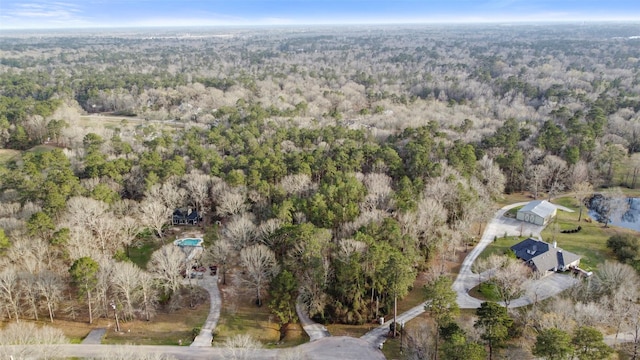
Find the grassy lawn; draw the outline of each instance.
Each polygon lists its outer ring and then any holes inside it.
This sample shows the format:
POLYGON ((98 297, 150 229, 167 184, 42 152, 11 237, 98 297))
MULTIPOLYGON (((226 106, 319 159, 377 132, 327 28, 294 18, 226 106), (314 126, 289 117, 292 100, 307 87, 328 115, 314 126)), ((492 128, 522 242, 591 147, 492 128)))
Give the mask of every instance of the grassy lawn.
POLYGON ((57 148, 56 146, 46 145, 37 145, 33 147, 30 149, 26 151, 30 152, 41 153, 50 151, 57 148))
POLYGON ((493 301, 498 302, 501 300, 500 296, 497 291, 496 287, 492 283, 483 282, 469 291, 470 295, 475 298, 486 301, 493 301))
POLYGON ((194 309, 184 308, 169 314, 158 314, 153 320, 149 322, 137 320, 128 322, 121 322, 121 328, 122 332, 118 333, 114 332, 113 328, 113 324, 103 339, 103 344, 131 344, 154 345, 178 345, 180 339, 183 345, 189 345, 192 341, 192 329, 203 325, 209 313, 209 302, 207 301, 194 309))
POLYGON ((406 349, 407 347, 407 343, 406 339, 403 339, 399 336, 395 338, 390 338, 385 341, 382 351, 386 358, 387 359, 400 359, 404 358, 404 357, 401 351, 401 340, 403 340, 403 348, 406 349))
POLYGON ((309 341, 309 338, 300 325, 296 324, 289 326, 284 338, 280 341, 280 333, 276 317, 271 312, 266 304, 260 307, 256 306, 249 296, 242 296, 230 295, 231 291, 228 287, 223 296, 222 310, 220 314, 220 320, 214 332, 213 343, 214 346, 224 346, 225 339, 241 334, 248 334, 268 347, 289 347, 299 345, 309 341))
POLYGON ((152 254, 155 250, 159 249, 162 245, 159 241, 155 241, 147 239, 139 247, 133 246, 129 248, 128 252, 128 256, 130 260, 141 268, 146 270, 146 266, 149 261, 152 254))
POLYGON ((80 125, 92 128, 100 127, 111 128, 119 127, 120 128, 124 128, 128 126, 133 127, 138 124, 144 122, 133 120, 128 119, 124 116, 101 116, 93 115, 91 116, 80 116, 80 125))
MULTIPOLYGON (((557 198, 552 200, 553 203, 559 205, 567 207, 576 211, 579 211, 576 198, 571 197, 560 197, 562 198, 557 198)), ((583 213, 586 209, 583 208, 583 213)))
MULTIPOLYGON (((580 267, 586 270, 591 271, 606 260, 616 260, 613 254, 606 246, 606 242, 608 238, 616 234, 622 234, 629 233, 637 235, 637 232, 627 229, 614 227, 604 228, 602 224, 595 222, 585 222, 586 211, 583 211, 582 221, 578 222, 579 212, 571 213, 559 211, 556 220, 548 226, 542 233, 542 237, 548 242, 557 241, 559 247, 583 256, 580 267), (579 226, 583 227, 580 232, 571 234, 563 234, 559 231, 573 229, 579 226)), ((575 200, 571 198, 560 198, 556 202, 563 205, 575 208, 575 200)))
MULTIPOLYGON (((555 240, 559 247, 575 253, 582 256, 581 267, 587 271, 591 271, 606 260, 615 260, 612 252, 606 248, 606 242, 608 238, 616 234, 633 233, 638 234, 630 230, 613 227, 605 228, 600 224, 596 222, 586 222, 586 209, 583 209, 582 221, 578 222, 579 211, 577 208, 575 199, 571 197, 557 198, 552 202, 577 210, 573 213, 558 211, 556 220, 549 224, 541 234, 544 241, 551 243, 555 240), (559 231, 574 229, 580 226, 583 228, 580 232, 571 234, 564 234, 559 231)), ((510 237, 504 238, 500 237, 486 248, 480 256, 483 259, 488 257, 492 254, 503 254, 511 246, 526 238, 527 237, 510 237)))
POLYGON ((525 206, 519 206, 508 210, 505 214, 506 217, 515 218, 516 218, 517 214, 518 211, 524 207, 525 206))
POLYGON ((0 164, 5 164, 13 160, 15 160, 20 156, 21 152, 17 150, 7 149, 0 149, 0 164))
POLYGON ((493 254, 503 255, 510 247, 527 238, 528 237, 524 237, 510 236, 505 238, 501 237, 498 238, 488 246, 485 249, 479 256, 479 259, 483 259, 487 258, 493 254))
MULTIPOLYGON (((54 322, 50 323, 47 316, 46 319, 41 318, 41 320, 37 321, 26 319, 20 319, 20 323, 31 323, 39 327, 44 326, 60 329, 71 344, 77 344, 81 343, 82 339, 87 336, 92 329, 99 327, 105 327, 108 325, 108 321, 104 319, 98 319, 91 325, 86 322, 71 321, 55 318, 54 322)), ((0 329, 10 323, 8 322, 0 322, 0 329)))
POLYGON ((500 208, 507 205, 519 202, 527 202, 532 200, 528 193, 516 192, 515 193, 509 194, 505 194, 500 198, 496 199, 496 204, 498 208, 500 208))
POLYGON ((332 336, 342 336, 361 337, 369 331, 378 327, 379 323, 371 322, 361 325, 330 324, 326 325, 327 329, 332 336))

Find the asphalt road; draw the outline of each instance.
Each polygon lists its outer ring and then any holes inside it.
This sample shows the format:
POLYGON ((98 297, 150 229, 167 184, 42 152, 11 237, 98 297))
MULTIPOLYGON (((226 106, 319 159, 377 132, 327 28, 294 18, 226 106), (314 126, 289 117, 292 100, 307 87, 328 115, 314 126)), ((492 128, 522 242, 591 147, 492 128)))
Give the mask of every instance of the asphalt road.
MULTIPOLYGON (((226 348, 208 347, 164 346, 130 345, 92 345, 78 344, 72 345, 66 344, 64 345, 37 345, 15 346, 0 346, 0 354, 25 354, 27 358, 38 358, 37 354, 54 354, 59 357, 99 358, 112 354, 159 354, 168 355, 180 360, 201 360, 230 359, 234 358, 232 351, 226 348)), ((372 347, 366 342, 360 339, 348 337, 327 337, 289 349, 235 350, 235 355, 242 359, 265 360, 273 360, 285 358, 292 359, 319 360, 332 360, 336 359, 349 360, 381 360, 386 359, 381 351, 372 347), (243 352, 242 356, 238 356, 238 351, 243 352)))
MULTIPOLYGON (((244 358, 256 360, 286 358, 317 360, 341 359, 348 360, 367 360, 386 359, 378 348, 384 341, 392 319, 364 335, 359 339, 348 337, 331 337, 323 326, 312 322, 297 305, 297 311, 303 327, 310 337, 311 342, 289 349, 266 349, 247 351, 244 358)), ((493 240, 495 236, 511 235, 538 236, 544 227, 520 222, 503 216, 505 212, 514 207, 520 206, 527 203, 515 203, 496 211, 493 219, 487 226, 480 241, 463 261, 460 272, 453 285, 458 295, 458 302, 461 308, 476 308, 480 306, 481 301, 468 295, 468 290, 479 283, 478 275, 471 272, 471 266, 478 256, 493 240)), ((211 347, 211 329, 204 335, 198 345, 189 347, 173 346, 121 346, 90 344, 68 345, 45 345, 49 352, 68 357, 90 357, 99 358, 117 349, 123 351, 133 353, 152 353, 169 355, 179 359, 229 359, 233 354, 227 349, 211 347)), ((553 274, 540 280, 529 282, 527 293, 521 298, 512 301, 511 307, 524 306, 554 295, 570 287, 577 281, 568 275, 553 274)), ((204 329, 215 328, 219 314, 219 303, 220 299, 216 281, 208 281, 203 285, 211 295, 211 311, 204 329)), ((398 323, 405 323, 423 314, 425 302, 397 316, 398 323)), ((0 354, 9 353, 13 350, 22 350, 36 354, 44 345, 28 345, 20 348, 12 346, 0 346, 0 354)))

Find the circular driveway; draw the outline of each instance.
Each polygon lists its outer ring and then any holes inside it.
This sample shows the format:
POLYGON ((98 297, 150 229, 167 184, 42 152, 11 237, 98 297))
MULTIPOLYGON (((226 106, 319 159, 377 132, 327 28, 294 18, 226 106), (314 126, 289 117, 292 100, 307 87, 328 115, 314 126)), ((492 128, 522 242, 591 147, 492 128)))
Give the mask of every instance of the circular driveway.
MULTIPOLYGON (((483 301, 470 296, 468 291, 481 283, 478 275, 473 273, 471 269, 473 263, 488 245, 492 243, 495 237, 514 236, 540 237, 541 231, 546 227, 529 223, 503 216, 507 211, 513 208, 526 205, 527 201, 508 205, 497 211, 491 221, 487 226, 480 241, 463 261, 460 271, 452 287, 457 294, 457 302, 461 308, 479 308, 483 301)), ((509 307, 516 307, 525 306, 555 295, 575 285, 579 281, 569 275, 555 273, 536 280, 527 281, 526 291, 524 296, 511 302, 509 307)), ((573 212, 572 210, 559 206, 560 210, 573 212)), ((482 276, 483 280, 488 277, 482 276)))

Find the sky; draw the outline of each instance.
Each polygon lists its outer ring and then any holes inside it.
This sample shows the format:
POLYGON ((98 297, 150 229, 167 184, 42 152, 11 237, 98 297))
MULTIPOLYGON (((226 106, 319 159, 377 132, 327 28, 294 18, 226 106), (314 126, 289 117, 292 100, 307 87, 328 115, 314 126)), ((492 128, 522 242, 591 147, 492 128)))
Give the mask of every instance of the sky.
POLYGON ((294 25, 331 24, 386 24, 409 23, 455 23, 569 21, 635 21, 640 23, 640 0, 634 0, 318 0, 61 0, 55 1, 33 0, 0 0, 0 29, 35 29, 125 27, 206 26, 294 25))

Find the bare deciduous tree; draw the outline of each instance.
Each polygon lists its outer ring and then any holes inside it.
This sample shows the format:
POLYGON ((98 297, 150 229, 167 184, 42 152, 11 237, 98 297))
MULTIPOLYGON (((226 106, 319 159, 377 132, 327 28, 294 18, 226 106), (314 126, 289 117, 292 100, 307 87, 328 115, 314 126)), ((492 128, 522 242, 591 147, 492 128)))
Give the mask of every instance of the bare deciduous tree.
POLYGON ((60 277, 52 272, 46 271, 38 274, 37 283, 38 290, 43 299, 44 303, 46 304, 51 323, 54 321, 55 311, 57 309, 58 305, 62 299, 64 287, 65 285, 60 277))
POLYGON ((523 295, 525 290, 525 283, 531 271, 519 260, 511 258, 505 258, 504 262, 497 270, 494 274, 492 281, 495 284, 499 294, 506 307, 508 307, 511 301, 523 295))
POLYGON ((124 216, 118 219, 118 221, 120 224, 120 242, 127 250, 127 256, 128 254, 129 247, 133 244, 136 239, 142 228, 139 221, 134 218, 130 216, 124 216))
POLYGON ((261 244, 256 244, 241 250, 240 255, 241 264, 246 271, 246 275, 243 282, 253 291, 256 297, 256 305, 262 306, 262 295, 271 279, 279 272, 279 268, 275 256, 274 252, 265 245, 261 244))
POLYGON ((120 299, 123 304, 124 308, 123 310, 125 319, 133 319, 134 315, 134 303, 138 294, 138 290, 141 285, 142 277, 142 270, 136 265, 129 262, 116 263, 112 270, 111 283, 113 284, 114 292, 120 299))
POLYGON ((579 218, 578 220, 580 223, 583 209, 586 199, 593 195, 593 186, 589 182, 583 181, 585 182, 580 182, 573 185, 572 190, 574 193, 574 197, 578 203, 579 209, 580 207, 579 218))
POLYGON ((527 184, 527 188, 533 195, 534 199, 538 199, 540 191, 542 191, 545 178, 546 178, 548 170, 546 166, 542 164, 536 164, 530 166, 526 168, 526 175, 527 179, 526 184, 527 184))
POLYGON ((544 160, 544 164, 547 169, 546 177, 545 182, 549 200, 550 199, 557 194, 565 189, 566 185, 567 176, 568 170, 567 165, 565 161, 559 157, 552 155, 547 155, 544 160))
POLYGON ((152 255, 149 265, 149 269, 155 276, 159 280, 162 287, 168 294, 174 294, 180 289, 182 276, 179 274, 185 267, 185 263, 186 257, 183 251, 179 247, 171 245, 167 245, 156 251, 152 255))
POLYGON ((580 160, 575 164, 571 168, 569 174, 569 181, 572 189, 575 184, 583 182, 590 182, 589 173, 589 166, 584 161, 580 160))
POLYGON ((486 154, 478 161, 479 173, 480 179, 489 191, 492 198, 495 198, 503 194, 506 181, 506 178, 500 169, 500 167, 490 158, 486 154))
POLYGON ((216 211, 217 215, 225 217, 241 213, 248 207, 245 203, 246 197, 245 191, 236 187, 235 189, 222 193, 219 197, 217 203, 216 211))
POLYGON ((283 224, 282 220, 275 218, 273 218, 261 223, 258 227, 255 232, 259 240, 269 245, 268 241, 272 234, 274 234, 283 224))
POLYGON ((625 311, 625 317, 623 323, 624 329, 631 335, 629 343, 622 347, 627 354, 631 360, 637 360, 640 356, 640 305, 636 302, 630 302, 628 305, 629 307, 627 311, 625 311))
POLYGON ((142 272, 141 274, 139 294, 140 296, 140 304, 146 321, 150 321, 155 314, 157 306, 157 292, 154 283, 154 278, 150 274, 146 272, 142 272))
POLYGON ((388 175, 381 173, 371 173, 364 176, 363 182, 367 189, 367 194, 361 206, 366 210, 380 209, 385 210, 389 209, 393 205, 392 198, 393 191, 391 187, 391 179, 388 175))
POLYGON ((595 278, 592 282, 595 295, 600 296, 600 303, 603 308, 608 310, 608 318, 607 322, 616 329, 616 340, 631 303, 638 301, 639 293, 640 278, 637 273, 631 266, 617 262, 607 261, 599 267, 595 278))
POLYGON ((546 313, 541 314, 535 319, 536 327, 542 329, 557 328, 570 333, 574 330, 577 325, 576 321, 574 320, 573 311, 574 306, 572 299, 560 298, 554 298, 548 305, 546 313))
POLYGON ((71 197, 67 203, 67 211, 65 221, 70 227, 75 225, 92 228, 94 227, 94 221, 100 218, 107 212, 108 206, 106 203, 91 198, 81 197, 71 197))
POLYGON ((13 318, 19 323, 19 278, 15 266, 10 266, 0 271, 0 298, 4 304, 4 307, 9 319, 13 318))
POLYGON ((209 194, 209 188, 211 181, 211 176, 195 170, 183 177, 187 196, 198 212, 203 213, 204 206, 209 194))
POLYGON ((252 217, 247 212, 232 216, 231 218, 222 231, 223 236, 238 250, 242 249, 251 243, 254 238, 256 227, 252 220, 252 217))
POLYGON ((153 185, 145 194, 145 199, 152 199, 161 201, 163 205, 171 210, 182 207, 187 194, 185 190, 177 186, 177 181, 180 180, 173 177, 161 184, 153 185))
POLYGON ((172 213, 171 208, 167 207, 162 201, 152 198, 147 198, 140 203, 140 219, 142 223, 154 229, 160 238, 164 240, 162 231, 164 226, 169 220, 172 213))
POLYGON ((223 284, 226 285, 226 278, 227 266, 228 260, 232 252, 233 247, 228 240, 224 239, 220 239, 208 248, 206 256, 212 260, 216 263, 221 267, 220 271, 223 277, 223 284))
POLYGON ((32 274, 28 272, 23 272, 19 274, 20 292, 20 297, 24 303, 28 304, 29 310, 34 320, 38 321, 38 308, 40 295, 37 286, 37 275, 32 274))
POLYGON ((224 344, 224 346, 230 359, 237 360, 246 360, 251 359, 256 352, 263 348, 262 344, 254 339, 248 334, 239 334, 232 337, 227 338, 224 344))
POLYGON ((407 342, 408 354, 407 359, 413 360, 432 359, 435 355, 433 343, 434 341, 435 334, 433 334, 433 328, 427 324, 421 324, 414 328, 409 328, 407 332, 407 342))
POLYGON ((93 220, 91 229, 93 234, 93 238, 97 240, 100 249, 104 254, 109 255, 113 254, 118 248, 121 242, 122 237, 121 230, 121 222, 110 213, 106 213, 101 216, 93 220))
POLYGON ((303 195, 313 188, 313 184, 311 179, 309 175, 305 174, 290 174, 282 178, 280 185, 287 194, 292 195, 303 195))
POLYGON ((30 323, 22 324, 10 324, 4 329, 0 330, 0 358, 7 359, 51 359, 56 358, 60 353, 60 349, 54 345, 66 344, 68 341, 61 330, 47 326, 39 327, 30 323), (45 346, 33 346, 35 345, 47 345, 45 346))

